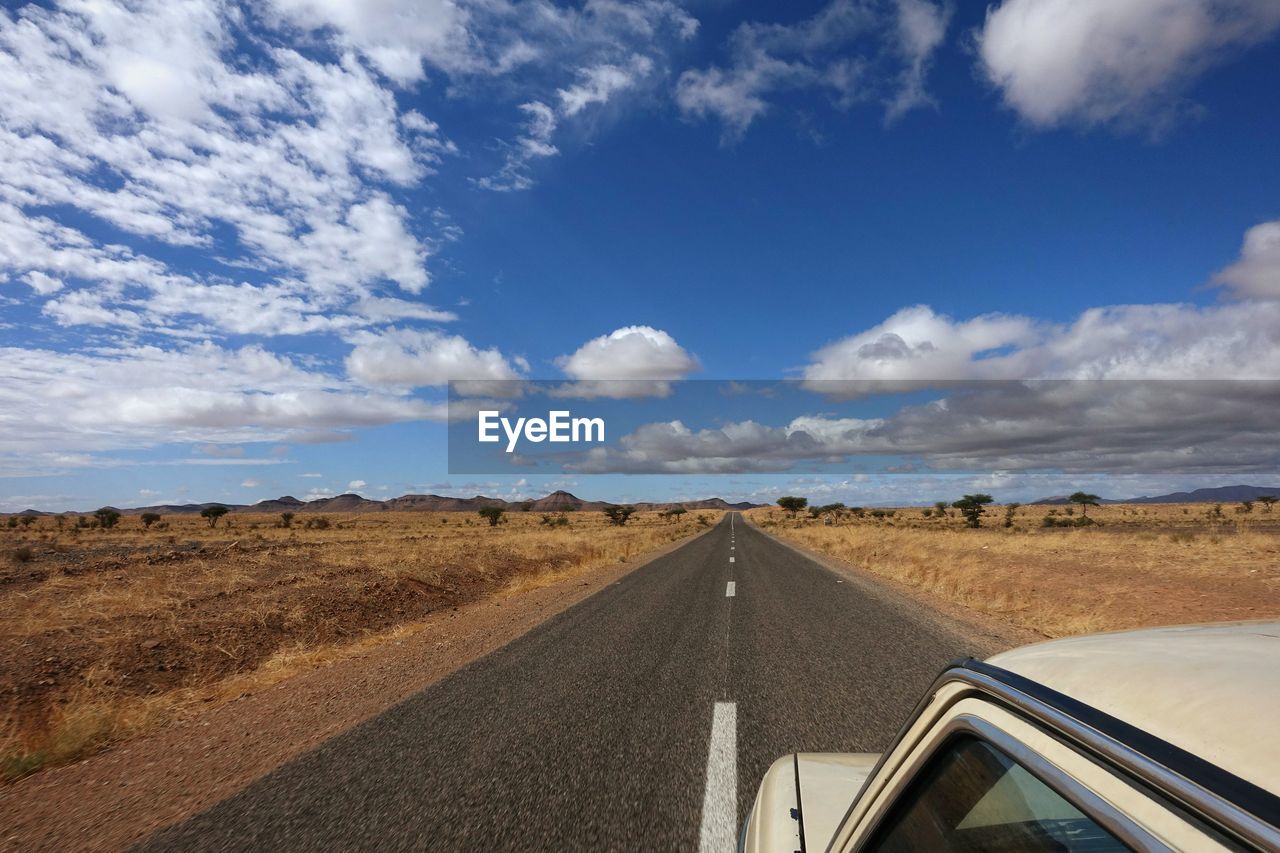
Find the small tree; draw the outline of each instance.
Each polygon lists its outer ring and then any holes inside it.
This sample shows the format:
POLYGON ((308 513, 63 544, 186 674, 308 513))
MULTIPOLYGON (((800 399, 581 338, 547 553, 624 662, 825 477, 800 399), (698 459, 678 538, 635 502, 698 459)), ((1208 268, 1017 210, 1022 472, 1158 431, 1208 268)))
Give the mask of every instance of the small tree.
POLYGON ((219 504, 214 504, 205 507, 200 511, 200 515, 207 520, 210 528, 216 527, 217 520, 229 512, 228 508, 219 504))
POLYGON ((501 523, 505 512, 504 508, 496 506, 488 506, 478 509, 477 514, 488 521, 491 526, 496 526, 501 523))
POLYGON ((977 528, 981 526, 980 520, 984 512, 984 506, 993 502, 993 496, 986 494, 970 494, 952 503, 952 507, 960 511, 965 518, 967 525, 971 528, 977 528))
POLYGON ((34 516, 27 515, 25 516, 21 516, 19 520, 22 525, 24 529, 30 527, 32 523, 36 520, 34 516))
POLYGON ((624 526, 635 511, 635 507, 628 505, 621 506, 607 506, 603 511, 613 525, 624 526))
POLYGON ((795 496, 782 496, 777 501, 777 505, 794 517, 796 513, 804 509, 808 504, 807 498, 795 496))
POLYGON ((676 521, 688 511, 683 505, 675 505, 665 510, 662 514, 672 521, 676 521))
POLYGON ((95 511, 94 516, 100 526, 105 529, 113 528, 120 519, 120 512, 111 507, 104 507, 95 511))
POLYGON ((296 513, 290 512, 282 512, 280 515, 281 521, 280 526, 284 528, 291 528, 296 513))
POLYGON ((63 515, 56 515, 55 518, 55 522, 58 530, 62 530, 64 526, 67 518, 63 515))
POLYGON ((1098 507, 1100 499, 1099 496, 1081 491, 1077 491, 1069 496, 1068 500, 1073 503, 1080 505, 1082 516, 1087 517, 1087 507, 1090 506, 1098 507))
POLYGON ((1014 502, 1005 505, 1005 513, 1004 526, 1007 528, 1013 527, 1016 511, 1021 505, 1020 503, 1014 502))
POLYGON ((141 514, 140 519, 145 528, 149 529, 152 525, 161 520, 161 515, 154 512, 145 512, 141 514))
POLYGON ((944 501, 937 501, 934 505, 936 511, 939 517, 946 517, 947 515, 948 503, 944 501))
POLYGON ((1242 500, 1237 512, 1244 514, 1251 513, 1253 510, 1254 502, 1249 500, 1242 500))
POLYGON ((1272 507, 1277 501, 1277 496, 1266 495, 1264 496, 1259 496, 1255 499, 1264 506, 1264 510, 1263 511, 1268 513, 1272 511, 1272 507))

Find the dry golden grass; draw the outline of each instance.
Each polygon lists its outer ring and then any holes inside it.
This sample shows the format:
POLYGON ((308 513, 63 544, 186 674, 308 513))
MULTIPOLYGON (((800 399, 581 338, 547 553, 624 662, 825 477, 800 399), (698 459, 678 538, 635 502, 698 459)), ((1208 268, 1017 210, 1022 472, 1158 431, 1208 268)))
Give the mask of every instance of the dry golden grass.
POLYGON ((564 525, 547 525, 539 513, 510 513, 497 528, 468 513, 388 513, 327 516, 329 528, 304 527, 315 515, 301 514, 285 529, 276 515, 234 514, 210 528, 200 517, 172 516, 146 531, 137 517, 124 517, 114 530, 58 528, 48 517, 25 529, 0 528, 0 770, 8 779, 75 758, 151 729, 205 704, 223 702, 409 631, 428 614, 492 595, 516 595, 613 563, 629 561, 713 524, 721 514, 704 510, 674 521, 653 513, 637 514, 625 527, 614 526, 600 513, 568 513, 564 525))
POLYGON ((790 516, 777 509, 752 510, 750 517, 769 532, 952 602, 994 615, 1050 637, 1169 624, 1280 617, 1280 513, 1238 513, 1226 505, 1219 516, 1213 505, 1107 506, 1087 510, 1098 525, 1071 529, 1040 527, 1051 508, 1055 519, 1067 518, 1065 508, 1036 506, 1016 509, 1010 527, 1004 527, 1005 508, 989 507, 980 530, 967 529, 957 516, 924 518, 921 508, 897 509, 892 516, 857 518, 846 512, 830 527, 817 520, 790 516))

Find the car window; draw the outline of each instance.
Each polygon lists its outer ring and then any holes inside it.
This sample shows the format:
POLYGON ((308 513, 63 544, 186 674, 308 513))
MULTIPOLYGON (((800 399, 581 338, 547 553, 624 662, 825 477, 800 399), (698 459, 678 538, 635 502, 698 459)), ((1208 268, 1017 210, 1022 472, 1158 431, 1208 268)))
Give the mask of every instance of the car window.
POLYGON ((953 740, 929 764, 898 801, 865 850, 892 853, 926 850, 980 851, 1122 851, 1130 849, 1004 753, 975 737, 965 736, 953 740))

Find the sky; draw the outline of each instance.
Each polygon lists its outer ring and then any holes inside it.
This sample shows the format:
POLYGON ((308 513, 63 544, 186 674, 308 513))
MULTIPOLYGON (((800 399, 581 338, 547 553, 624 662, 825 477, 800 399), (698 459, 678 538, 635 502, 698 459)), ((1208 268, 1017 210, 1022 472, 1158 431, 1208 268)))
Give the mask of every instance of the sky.
POLYGON ((794 492, 853 503, 926 502, 978 489, 1020 501, 1080 488, 1114 498, 1232 482, 1280 483, 1257 410, 1276 403, 1267 386, 1164 397, 1199 411, 1239 412, 1209 428, 1170 430, 1147 463, 1100 467, 1096 425, 1118 411, 1149 419, 1161 394, 1107 395, 1109 407, 1080 409, 1072 440, 1054 432, 1031 463, 987 453, 963 471, 920 454, 920 467, 892 476, 869 475, 845 429, 831 465, 772 468, 733 442, 755 426, 794 446, 799 432, 823 442, 834 410, 757 407, 744 416, 654 408, 645 463, 478 475, 449 471, 447 381, 612 381, 1280 380, 1280 6, 1271 0, 1012 0, 986 4, 911 0, 829 0, 825 2, 457 0, 268 0, 264 2, 71 0, 0 8, 0 511, 325 496, 352 491, 377 499, 411 492, 529 498, 563 487, 591 500, 663 500, 712 496, 765 501, 794 492), (1206 465, 1199 444, 1235 448, 1206 465))

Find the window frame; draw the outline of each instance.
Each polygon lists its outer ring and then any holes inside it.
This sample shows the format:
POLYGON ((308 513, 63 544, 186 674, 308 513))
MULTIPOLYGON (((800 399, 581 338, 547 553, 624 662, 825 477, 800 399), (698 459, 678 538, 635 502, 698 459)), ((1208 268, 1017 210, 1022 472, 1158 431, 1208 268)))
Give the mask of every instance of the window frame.
POLYGON ((912 785, 926 768, 962 737, 972 737, 1004 754, 1052 791, 1131 849, 1139 851, 1162 851, 1170 848, 1129 817, 1011 733, 976 714, 965 712, 951 717, 941 726, 933 728, 927 741, 914 751, 891 786, 880 794, 872 810, 859 824, 854 849, 860 851, 870 842, 901 801, 912 793, 912 785))

